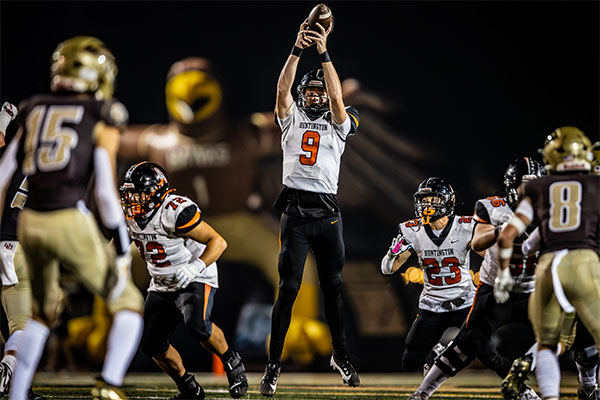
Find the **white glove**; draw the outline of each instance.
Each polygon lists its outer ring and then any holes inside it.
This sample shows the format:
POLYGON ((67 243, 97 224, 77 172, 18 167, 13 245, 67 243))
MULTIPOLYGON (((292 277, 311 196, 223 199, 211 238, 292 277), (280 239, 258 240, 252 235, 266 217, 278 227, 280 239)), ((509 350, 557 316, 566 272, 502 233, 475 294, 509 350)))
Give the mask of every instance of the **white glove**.
POLYGON ((511 275, 510 268, 506 268, 499 271, 498 275, 495 279, 493 291, 494 297, 497 303, 501 304, 505 303, 509 299, 511 291, 514 285, 514 281, 511 275))
POLYGON ((395 259, 401 254, 413 248, 413 245, 404 238, 402 234, 398 234, 393 240, 387 254, 389 258, 395 259))
POLYGON ((17 107, 10 103, 5 102, 2 107, 0 111, 0 132, 5 134, 9 123, 15 119, 18 113, 17 107))
POLYGON ((107 299, 109 304, 116 301, 122 294, 126 286, 130 276, 131 264, 132 259, 130 253, 125 254, 117 257, 115 261, 116 269, 117 281, 109 293, 107 299))
POLYGON ((200 266, 196 265, 196 263, 192 263, 181 266, 175 273, 175 278, 180 288, 185 288, 194 280, 198 277, 201 272, 206 266, 202 260, 198 259, 198 262, 202 265, 200 266))
POLYGON ((4 103, 0 112, 5 113, 10 117, 10 121, 13 121, 16 117, 18 115, 18 111, 17 107, 12 104, 8 102, 4 102, 4 103))

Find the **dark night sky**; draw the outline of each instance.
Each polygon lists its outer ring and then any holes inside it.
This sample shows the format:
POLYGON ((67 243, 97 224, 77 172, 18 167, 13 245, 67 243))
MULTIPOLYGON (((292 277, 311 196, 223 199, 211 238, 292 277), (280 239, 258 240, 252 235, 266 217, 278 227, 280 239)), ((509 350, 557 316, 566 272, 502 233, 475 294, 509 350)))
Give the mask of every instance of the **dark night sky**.
MULTIPOLYGON (((428 165, 428 173, 448 177, 460 191, 470 193, 482 178, 497 184, 507 164, 519 155, 533 154, 542 143, 546 134, 561 125, 576 125, 597 141, 599 124, 599 2, 329 2, 335 17, 335 29, 329 41, 329 50, 340 77, 357 77, 366 88, 386 96, 396 106, 392 121, 396 130, 437 156, 428 165)), ((239 115, 272 109, 278 74, 294 41, 298 26, 316 2, 118 2, 92 2, 56 3, 14 2, 3 0, 1 4, 1 99, 17 102, 48 87, 49 56, 57 44, 68 37, 82 34, 98 36, 114 51, 119 65, 117 97, 127 105, 133 123, 166 121, 163 92, 166 72, 171 63, 186 56, 201 55, 213 60, 224 83, 229 107, 239 115)), ((300 72, 310 69, 319 62, 314 50, 302 58, 300 72)))

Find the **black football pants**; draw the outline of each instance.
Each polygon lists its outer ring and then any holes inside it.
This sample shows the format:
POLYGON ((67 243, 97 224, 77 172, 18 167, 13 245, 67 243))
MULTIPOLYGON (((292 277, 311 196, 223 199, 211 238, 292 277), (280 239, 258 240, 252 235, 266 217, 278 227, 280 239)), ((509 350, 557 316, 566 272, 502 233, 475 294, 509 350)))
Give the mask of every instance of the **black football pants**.
POLYGON ((331 332, 334 351, 340 354, 347 353, 343 319, 342 282, 341 272, 344 264, 345 250, 343 239, 343 228, 341 216, 320 219, 316 218, 301 218, 283 214, 281 221, 281 230, 280 234, 281 246, 279 257, 278 268, 280 277, 279 286, 279 293, 273 309, 269 357, 270 361, 280 361, 285 337, 290 324, 292 308, 301 285, 305 261, 310 247, 315 258, 318 272, 319 282, 323 295, 325 314, 331 332))

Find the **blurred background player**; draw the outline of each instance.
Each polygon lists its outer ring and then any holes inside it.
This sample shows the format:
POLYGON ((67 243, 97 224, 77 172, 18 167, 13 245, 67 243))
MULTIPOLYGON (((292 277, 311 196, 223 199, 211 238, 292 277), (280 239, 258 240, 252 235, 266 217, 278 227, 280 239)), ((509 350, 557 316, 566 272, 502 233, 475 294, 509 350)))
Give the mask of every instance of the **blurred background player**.
POLYGON ((544 400, 554 400, 559 398, 560 382, 560 371, 556 351, 561 325, 568 314, 575 311, 594 339, 596 347, 600 349, 600 275, 599 242, 600 212, 599 208, 600 176, 590 174, 592 158, 590 140, 576 127, 567 126, 559 128, 547 137, 543 150, 544 164, 550 175, 527 183, 524 189, 524 197, 515 211, 514 216, 499 237, 499 257, 501 270, 493 292, 510 290, 514 284, 510 275, 503 272, 509 265, 515 238, 521 235, 534 220, 539 221, 541 238, 540 255, 537 267, 535 289, 530 299, 529 314, 538 344, 536 376, 544 400))
POLYGON ((197 205, 188 198, 174 193, 175 189, 170 186, 166 171, 156 163, 142 162, 130 167, 120 188, 122 206, 125 213, 130 237, 137 246, 141 256, 145 259, 151 280, 144 308, 144 331, 141 346, 145 354, 152 358, 176 382, 179 392, 173 399, 205 399, 204 390, 186 370, 178 352, 170 343, 170 337, 182 319, 189 333, 208 350, 221 358, 229 381, 229 392, 234 399, 246 395, 248 386, 243 363, 239 354, 230 349, 221 329, 210 320, 215 293, 218 287, 218 275, 216 262, 227 247, 226 241, 208 224, 204 221, 197 205))
POLYGON ((113 55, 99 39, 80 35, 58 45, 52 56, 51 69, 51 95, 37 95, 26 100, 19 108, 20 131, 4 156, 13 162, 12 168, 2 169, 0 187, 4 187, 7 179, 17 167, 28 177, 28 200, 19 217, 18 236, 29 268, 33 297, 33 316, 26 326, 20 341, 28 346, 18 346, 19 358, 11 386, 10 398, 17 400, 24 399, 42 353, 51 326, 56 317, 59 301, 57 290, 59 275, 59 263, 63 263, 82 281, 89 291, 108 300, 108 305, 114 316, 102 374, 91 395, 98 399, 118 399, 124 397, 119 388, 138 345, 142 329, 142 297, 130 278, 129 242, 115 187, 115 167, 120 131, 127 121, 127 111, 121 103, 111 99, 117 70, 113 55), (95 177, 94 193, 103 224, 114 235, 114 249, 107 246, 91 213, 87 210, 84 200, 92 172, 95 177))
POLYGON ((388 252, 381 261, 381 270, 383 274, 389 275, 399 270, 413 253, 417 253, 419 265, 425 272, 424 287, 419 300, 419 310, 407 336, 402 362, 402 366, 405 371, 414 372, 423 367, 428 355, 448 327, 460 327, 466 319, 473 300, 475 289, 469 270, 468 253, 475 222, 471 217, 459 216, 454 215, 455 193, 451 186, 440 177, 430 177, 422 182, 413 196, 416 218, 402 223, 398 227, 399 233, 393 240, 388 252))
MULTIPOLYGON (((511 367, 511 361, 490 348, 495 346, 490 341, 493 333, 502 326, 512 322, 518 322, 529 326, 527 308, 529 295, 534 289, 536 253, 525 257, 521 251, 522 240, 517 241, 508 272, 514 277, 516 283, 511 293, 503 293, 502 299, 494 298, 493 289, 498 267, 496 239, 505 222, 511 218, 519 200, 521 184, 544 175, 544 170, 541 164, 529 157, 522 157, 511 163, 504 174, 505 197, 493 196, 478 200, 475 206, 474 219, 477 223, 475 227, 471 245, 474 251, 486 251, 479 275, 480 281, 474 301, 465 324, 453 342, 442 352, 414 395, 414 399, 428 399, 443 382, 466 367, 477 357, 504 379, 511 367)), ((522 400, 539 398, 531 388, 525 386, 518 394, 522 400)))
MULTIPOLYGON (((0 221, 0 277, 2 288, 2 305, 7 316, 9 337, 5 344, 3 357, 0 363, 0 396, 8 395, 12 375, 15 369, 18 356, 17 349, 26 323, 31 317, 31 287, 27 267, 22 249, 18 242, 17 235, 17 221, 19 213, 27 200, 27 180, 18 169, 14 174, 7 189, 6 200, 0 221)), ((9 122, 15 119, 18 113, 17 107, 5 101, 0 112, 0 148, 4 146, 5 133, 9 122)), ((42 400, 45 399, 29 389, 27 396, 28 400, 42 400)), ((9 167, 0 162, 0 170, 9 167)))
POLYGON ((353 387, 361 384, 358 375, 351 362, 347 348, 343 320, 342 280, 341 275, 345 254, 341 213, 336 197, 341 159, 348 136, 355 133, 359 123, 357 110, 344 105, 339 78, 327 51, 326 42, 333 25, 326 30, 318 24, 320 32, 308 30, 306 20, 300 27, 295 44, 279 76, 276 99, 276 117, 281 130, 281 146, 283 150, 283 188, 274 207, 282 212, 280 238, 281 247, 278 268, 280 277, 278 297, 273 308, 268 362, 260 386, 261 395, 272 396, 275 392, 281 368, 281 357, 294 303, 302 282, 302 277, 306 258, 310 245, 316 261, 326 317, 332 337, 333 354, 329 364, 339 371, 345 384, 353 387), (301 52, 312 44, 316 44, 316 48, 321 57, 322 69, 313 70, 304 76, 297 87, 298 99, 295 103, 291 93, 301 52))

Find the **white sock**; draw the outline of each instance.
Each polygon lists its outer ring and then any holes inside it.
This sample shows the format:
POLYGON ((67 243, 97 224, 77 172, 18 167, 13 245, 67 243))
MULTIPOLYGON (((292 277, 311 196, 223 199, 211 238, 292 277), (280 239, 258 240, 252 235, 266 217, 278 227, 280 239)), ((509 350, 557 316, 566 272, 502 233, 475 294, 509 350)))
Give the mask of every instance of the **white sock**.
POLYGON ((23 330, 16 330, 9 338, 7 342, 6 343, 4 351, 6 352, 9 351, 15 351, 16 353, 18 345, 23 334, 23 330))
POLYGON ((26 325, 20 340, 28 345, 21 345, 18 350, 19 358, 14 374, 11 381, 10 394, 10 400, 26 400, 29 387, 30 388, 32 379, 44 349, 45 344, 49 334, 49 328, 42 323, 34 320, 29 320, 26 325))
MULTIPOLYGON (((585 386, 594 386, 596 383, 596 376, 598 369, 598 365, 595 365, 591 368, 585 368, 575 361, 576 366, 578 370, 579 377, 579 381, 585 386)), ((592 357, 598 354, 598 352, 595 346, 590 346, 582 350, 588 357, 592 357)))
POLYGON ((561 375, 557 356, 553 350, 545 349, 538 351, 538 356, 539 368, 536 369, 536 376, 539 388, 542 394, 543 399, 559 399, 560 381, 561 375))
POLYGON ((106 356, 104 362, 102 373, 103 380, 111 385, 118 386, 122 385, 126 372, 132 359, 136 352, 141 336, 143 324, 142 316, 136 312, 128 310, 123 310, 118 312, 114 316, 113 321, 108 340, 106 356))
POLYGON ((531 372, 535 371, 535 369, 537 362, 538 342, 534 343, 526 353, 526 355, 529 354, 533 355, 532 356, 532 361, 530 369, 531 372))
POLYGON ((434 364, 431 368, 428 373, 419 387, 417 391, 426 394, 429 398, 450 376, 442 371, 438 366, 434 364))

